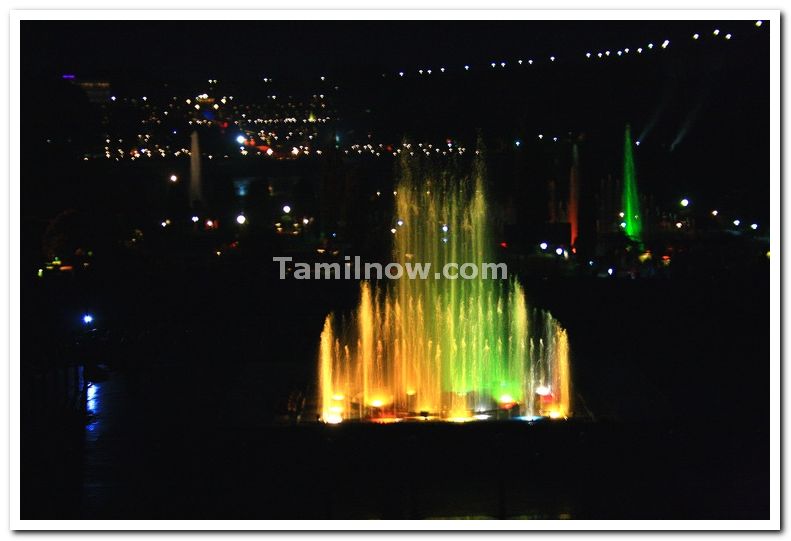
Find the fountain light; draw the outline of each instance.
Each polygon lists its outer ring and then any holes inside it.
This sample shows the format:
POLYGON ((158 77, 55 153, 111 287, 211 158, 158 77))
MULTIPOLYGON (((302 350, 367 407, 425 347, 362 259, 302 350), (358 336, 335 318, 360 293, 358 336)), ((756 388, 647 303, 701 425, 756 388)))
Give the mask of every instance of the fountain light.
MULTIPOLYGON (((535 394, 532 374, 551 374, 554 382, 552 398, 540 404, 545 411, 556 410, 568 417, 570 396, 569 347, 567 332, 551 317, 539 318, 535 325, 527 325, 530 317, 524 291, 518 281, 509 282, 507 291, 478 275, 478 282, 463 294, 453 295, 455 282, 444 279, 428 290, 414 280, 393 280, 378 290, 366 281, 360 283, 359 300, 353 316, 353 324, 331 315, 326 317, 320 339, 318 379, 320 417, 331 419, 333 406, 344 405, 344 422, 351 418, 379 422, 383 409, 388 419, 402 419, 410 412, 420 412, 412 417, 463 422, 479 420, 474 415, 486 415, 485 408, 467 408, 470 395, 490 397, 500 410, 535 394), (471 357, 482 358, 486 350, 502 343, 502 352, 490 357, 487 367, 474 363, 461 363, 449 348, 440 347, 444 340, 460 343, 484 324, 489 328, 486 338, 469 349, 471 357), (423 315, 408 318, 395 308, 401 298, 411 298, 425 306, 437 307, 423 315), (413 343, 415 339, 428 346, 398 360, 393 356, 401 343, 413 343), (453 317, 470 304, 480 307, 459 320, 453 317), (540 350, 528 356, 519 344, 531 344, 540 350), (331 399, 341 388, 347 398, 342 403, 331 399), (508 374, 507 386, 500 386, 503 382, 494 374, 508 374), (466 398, 442 390, 467 391, 466 398)), ((392 215, 410 224, 410 235, 398 235, 395 226, 390 244, 396 261, 404 257, 423 262, 436 253, 438 242, 447 238, 451 228, 460 235, 458 261, 474 261, 478 254, 471 247, 479 246, 485 261, 496 246, 486 227, 486 201, 480 197, 484 180, 480 175, 452 175, 448 183, 430 188, 431 196, 423 197, 427 179, 416 169, 398 180, 400 198, 394 198, 392 215), (442 230, 437 238, 437 224, 442 230)))
POLYGON ((510 394, 504 394, 499 397, 499 403, 503 405, 512 404, 515 402, 513 398, 510 394))
POLYGON ((535 389, 535 393, 540 396, 547 396, 551 394, 551 390, 548 386, 544 385, 540 385, 535 389))
POLYGON ((325 423, 330 424, 340 424, 343 420, 341 415, 337 414, 327 414, 322 417, 322 419, 325 423))
POLYGON ((396 220, 398 221, 396 222, 399 227, 402 226, 403 226, 404 222, 403 220, 399 219, 400 220, 396 220))

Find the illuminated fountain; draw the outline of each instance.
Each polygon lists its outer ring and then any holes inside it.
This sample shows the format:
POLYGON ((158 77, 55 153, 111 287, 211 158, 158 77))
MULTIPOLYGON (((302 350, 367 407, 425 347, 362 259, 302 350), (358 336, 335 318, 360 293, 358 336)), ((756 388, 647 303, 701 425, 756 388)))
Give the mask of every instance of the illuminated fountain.
POLYGON ((533 419, 544 417, 565 418, 571 414, 568 334, 548 312, 528 308, 522 288, 515 279, 435 279, 434 273, 447 262, 480 264, 494 261, 489 232, 482 160, 478 159, 471 175, 461 176, 446 172, 430 174, 402 160, 400 180, 395 192, 396 221, 392 254, 394 263, 431 263, 429 279, 399 279, 381 287, 362 281, 358 308, 346 319, 330 314, 324 322, 319 355, 319 416, 324 422, 335 423, 350 419, 362 419, 384 422, 408 419, 461 421, 510 417, 533 419))
POLYGON ((623 220, 625 235, 633 241, 642 244, 642 217, 641 219, 639 196, 637 186, 636 173, 632 148, 634 144, 631 137, 630 126, 627 124, 625 131, 624 144, 624 164, 623 181, 622 204, 624 216, 623 220))

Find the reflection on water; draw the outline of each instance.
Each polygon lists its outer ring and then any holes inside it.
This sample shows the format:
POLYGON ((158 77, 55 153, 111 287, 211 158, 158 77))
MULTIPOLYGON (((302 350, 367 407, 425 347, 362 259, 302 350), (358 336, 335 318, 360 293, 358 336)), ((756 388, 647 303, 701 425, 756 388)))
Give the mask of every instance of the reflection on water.
POLYGON ((86 428, 87 432, 96 432, 100 427, 100 419, 99 414, 101 413, 102 403, 102 391, 101 384, 92 382, 90 382, 86 390, 86 409, 89 416, 86 428))

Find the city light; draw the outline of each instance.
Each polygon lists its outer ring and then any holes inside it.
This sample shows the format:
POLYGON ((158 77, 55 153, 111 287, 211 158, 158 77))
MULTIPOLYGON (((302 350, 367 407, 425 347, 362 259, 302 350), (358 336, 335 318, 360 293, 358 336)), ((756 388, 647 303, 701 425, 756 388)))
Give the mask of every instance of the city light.
POLYGON ((758 226, 758 225, 754 223, 750 225, 750 228, 753 230, 757 230, 758 226))
POLYGON ((759 20, 755 22, 755 26, 757 27, 761 27, 762 26, 762 22, 763 21, 759 20))
POLYGON ((718 210, 712 210, 711 214, 716 217, 718 214, 718 210))
POLYGON ((282 208, 283 213, 288 214, 291 212, 291 207, 288 205, 284 205, 282 208))
POLYGON ((94 317, 90 314, 84 314, 82 317, 82 320, 85 325, 92 323, 94 321, 94 317))
POLYGON ((191 220, 193 223, 197 223, 199 221, 199 217, 197 216, 193 216, 192 215, 191 220))
POLYGON ((733 225, 738 227, 740 224, 740 220, 738 219, 736 219, 732 221, 733 225))
POLYGON ((690 203, 690 202, 687 198, 683 198, 682 200, 681 198, 680 205, 683 207, 688 207, 690 203))
POLYGON ((245 224, 247 220, 246 218, 243 214, 239 214, 236 218, 237 223, 241 225, 245 224))
POLYGON ((242 144, 248 139, 243 135, 239 135, 236 139, 237 143, 242 144))
POLYGON ((608 275, 612 276, 614 272, 614 269, 609 267, 607 271, 608 275))
POLYGON ((692 36, 695 40, 699 39, 699 35, 700 34, 696 33, 692 36))
POLYGON ((177 175, 173 174, 169 177, 169 178, 171 182, 175 182, 174 183, 178 181, 178 179, 177 175))
POLYGON ((559 247, 557 248, 556 248, 555 252, 558 256, 563 255, 563 249, 559 247))
POLYGON ((544 242, 541 242, 539 245, 542 250, 546 250, 548 247, 548 243, 544 242))

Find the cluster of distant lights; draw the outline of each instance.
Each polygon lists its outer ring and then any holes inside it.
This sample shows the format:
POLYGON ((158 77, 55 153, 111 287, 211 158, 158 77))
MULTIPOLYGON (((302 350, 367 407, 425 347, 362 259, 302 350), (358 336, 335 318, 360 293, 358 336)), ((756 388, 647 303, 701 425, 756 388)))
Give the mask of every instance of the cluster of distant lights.
MULTIPOLYGON (((638 46, 633 48, 627 47, 620 49, 605 49, 595 52, 586 52, 584 56, 589 59, 602 59, 623 57, 632 54, 641 55, 657 49, 667 49, 670 45, 670 39, 665 39, 657 44, 650 42, 643 46, 638 46)), ((533 58, 519 59, 515 61, 497 60, 491 61, 486 65, 486 69, 504 69, 514 66, 531 66, 537 63, 552 64, 559 59, 554 55, 549 55, 537 60, 533 58)), ((450 70, 444 66, 434 70, 430 67, 423 67, 409 71, 401 70, 397 72, 398 77, 404 78, 410 75, 427 76, 434 74, 444 74, 450 70)), ((734 37, 731 32, 724 33, 716 27, 711 33, 714 37, 721 37, 728 41, 734 37)), ((473 66, 465 63, 459 71, 468 72, 472 70, 473 66)), ((697 40, 701 39, 702 33, 693 33, 692 39, 697 40)), ((755 27, 762 27, 763 21, 755 21, 755 27)))
MULTIPOLYGON (((684 208, 688 208, 691 204, 690 198, 684 197, 679 201, 679 205, 684 208)), ((739 228, 742 224, 742 220, 739 218, 734 218, 731 222, 733 226, 739 228)), ((715 209, 710 212, 711 216, 716 218, 720 216, 720 210, 715 209)), ((758 230, 759 226, 757 223, 750 223, 749 228, 754 231, 758 230)), ((676 222, 675 227, 680 229, 685 225, 681 222, 676 222)))
MULTIPOLYGON (((190 153, 186 148, 173 151, 168 146, 162 147, 154 144, 154 151, 146 147, 140 148, 136 147, 126 152, 119 148, 114 154, 105 146, 105 158, 117 161, 129 156, 133 160, 142 157, 165 157, 169 154, 176 156, 190 153)), ((587 59, 616 57, 634 54, 641 55, 652 50, 669 48, 670 39, 665 39, 661 42, 650 42, 643 46, 613 50, 608 49, 584 54, 587 59)), ((515 61, 494 60, 486 64, 487 69, 503 69, 513 66, 531 66, 537 63, 555 63, 558 59, 554 54, 538 60, 533 58, 521 59, 515 61)), ((207 92, 180 101, 199 111, 204 105, 218 111, 220 106, 207 92)), ((280 118, 261 118, 247 119, 247 114, 241 114, 242 120, 232 121, 239 127, 244 122, 271 124, 299 123, 299 119, 293 116, 280 118)), ((424 67, 409 72, 401 70, 397 72, 399 77, 406 77, 410 73, 425 76, 447 73, 451 69, 443 66, 437 69, 424 67)), ((366 153, 378 157, 386 154, 379 150, 370 148, 349 148, 344 151, 347 156, 355 152, 359 155, 366 153)), ((272 149, 255 152, 241 147, 238 152, 243 156, 251 155, 270 156, 276 153, 272 149)), ((733 39, 733 34, 716 28, 708 33, 713 37, 728 40, 733 39)), ((312 122, 327 123, 331 117, 315 117, 309 115, 301 120, 304 125, 312 122)), ((309 148, 295 146, 285 152, 295 156, 302 154, 310 154, 309 148)), ((213 120, 193 119, 188 124, 212 124, 213 120)), ((234 100, 234 96, 222 96, 219 101, 223 106, 234 100)), ((696 32, 691 36, 693 40, 699 40, 708 34, 696 32)), ((473 66, 465 63, 461 68, 466 72, 472 71, 473 66)), ((276 134, 267 134, 268 138, 279 140, 276 134)), ((62 78, 75 79, 73 74, 65 74, 62 78)), ((218 79, 208 79, 209 84, 218 84, 218 79)), ((761 27, 764 22, 760 20, 755 22, 755 27, 761 27)), ((272 77, 263 77, 264 82, 273 82, 272 77)), ((317 94, 313 97, 324 100, 324 94, 317 94)), ((520 147, 523 141, 516 139, 515 146, 520 147)), ((276 100, 277 95, 267 95, 268 99, 276 100)), ((142 102, 148 102, 148 96, 142 96, 142 102)), ((117 98, 114 94, 110 98, 114 103, 117 98)), ((327 76, 321 75, 320 80, 325 81, 327 76)), ((538 139, 544 139, 543 134, 539 134, 538 139)), ((552 137, 552 141, 557 142, 558 137, 552 137)), ((231 157, 223 154, 223 158, 231 157)), ((166 116, 169 111, 163 111, 166 116)), ((88 160, 87 154, 83 159, 88 160)), ((641 145, 637 140, 636 145, 641 145)))

